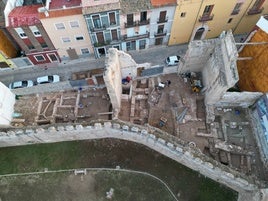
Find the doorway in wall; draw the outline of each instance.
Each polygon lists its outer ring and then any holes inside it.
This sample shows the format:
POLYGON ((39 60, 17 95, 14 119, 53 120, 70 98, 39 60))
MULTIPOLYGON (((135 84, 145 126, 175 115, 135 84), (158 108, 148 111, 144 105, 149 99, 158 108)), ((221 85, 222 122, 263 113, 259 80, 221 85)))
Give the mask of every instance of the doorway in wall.
POLYGON ((200 28, 196 31, 193 41, 194 40, 201 40, 204 32, 205 30, 206 29, 202 27, 200 28))
POLYGON ((155 45, 162 45, 163 41, 163 40, 162 36, 161 38, 156 38, 155 41, 155 45))

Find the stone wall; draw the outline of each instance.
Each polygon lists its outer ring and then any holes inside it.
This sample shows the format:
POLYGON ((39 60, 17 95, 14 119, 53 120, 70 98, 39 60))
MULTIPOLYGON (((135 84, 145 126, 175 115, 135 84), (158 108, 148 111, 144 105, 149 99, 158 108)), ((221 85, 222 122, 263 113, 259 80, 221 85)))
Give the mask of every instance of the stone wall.
POLYGON ((246 108, 254 104, 256 100, 262 96, 263 94, 259 92, 226 92, 223 96, 220 101, 218 101, 215 105, 215 107, 230 107, 228 106, 237 107, 242 107, 246 108))
POLYGON ((5 132, 0 132, 0 147, 16 146, 40 143, 49 143, 63 141, 92 139, 113 138, 121 139, 131 141, 142 144, 198 172, 239 192, 239 193, 248 192, 255 192, 259 190, 257 186, 250 177, 246 177, 240 173, 233 170, 226 166, 217 163, 216 161, 210 160, 198 150, 193 149, 189 144, 189 146, 172 139, 173 136, 166 136, 157 132, 157 130, 153 131, 152 128, 145 129, 144 127, 138 127, 131 124, 124 124, 121 122, 106 122, 95 123, 93 126, 71 125, 52 126, 45 128, 37 127, 39 128, 10 129, 5 132))

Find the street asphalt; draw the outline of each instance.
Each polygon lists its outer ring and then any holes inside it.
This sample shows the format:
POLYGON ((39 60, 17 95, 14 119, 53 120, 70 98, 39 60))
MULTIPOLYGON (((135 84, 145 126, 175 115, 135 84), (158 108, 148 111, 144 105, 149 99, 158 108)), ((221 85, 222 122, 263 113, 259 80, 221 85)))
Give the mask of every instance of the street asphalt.
MULTIPOLYGON (((67 61, 63 61, 57 65, 48 67, 30 66, 16 68, 10 69, 0 69, 0 81, 8 86, 11 82, 23 80, 31 80, 35 81, 37 77, 46 75, 50 75, 55 74, 59 75, 62 81, 69 81, 73 72, 78 72, 92 69, 103 68, 105 67, 105 57, 97 59, 93 56, 88 56, 90 57, 73 60, 67 61)), ((148 49, 137 51, 132 51, 128 52, 132 57, 138 64, 145 63, 151 63, 153 67, 155 65, 165 66, 165 58, 172 55, 179 55, 183 56, 188 48, 188 44, 183 45, 167 46, 156 46, 148 49)))

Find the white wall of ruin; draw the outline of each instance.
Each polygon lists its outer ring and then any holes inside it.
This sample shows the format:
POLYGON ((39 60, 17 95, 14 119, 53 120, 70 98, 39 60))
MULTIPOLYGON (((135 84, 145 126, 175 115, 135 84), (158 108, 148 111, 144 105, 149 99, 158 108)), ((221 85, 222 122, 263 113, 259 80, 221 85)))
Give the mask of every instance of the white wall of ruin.
POLYGON ((15 98, 15 94, 12 93, 11 90, 2 83, 0 81, 0 127, 2 127, 10 125, 14 111, 15 98))
POLYGON ((117 51, 117 49, 111 48, 111 50, 110 48, 106 57, 105 64, 106 67, 103 76, 107 91, 110 97, 110 100, 114 111, 115 119, 120 111, 121 105, 122 84, 122 80, 121 67, 117 51))
POLYGON ((254 104, 256 100, 262 96, 263 94, 260 92, 225 92, 221 99, 214 105, 217 107, 222 107, 235 106, 242 107, 246 108, 254 104))

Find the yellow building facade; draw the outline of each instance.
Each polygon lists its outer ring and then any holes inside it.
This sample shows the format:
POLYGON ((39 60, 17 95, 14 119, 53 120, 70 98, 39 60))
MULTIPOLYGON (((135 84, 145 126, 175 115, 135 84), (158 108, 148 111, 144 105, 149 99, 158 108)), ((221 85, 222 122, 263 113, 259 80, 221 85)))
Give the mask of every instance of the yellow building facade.
POLYGON ((268 44, 265 42, 268 42, 268 20, 262 17, 258 22, 256 29, 250 34, 251 38, 239 54, 239 57, 244 58, 250 58, 245 60, 237 60, 237 66, 239 74, 239 80, 238 85, 240 90, 243 91, 261 92, 266 93, 268 92, 268 44))
POLYGON ((17 51, 10 41, 9 40, 5 35, 1 29, 0 31, 0 40, 1 38, 0 47, 0 68, 15 67, 14 63, 9 59, 11 58, 15 58, 17 55, 17 51))
POLYGON ((246 34, 250 32, 255 25, 261 15, 268 12, 268 0, 230 0, 226 1, 218 0, 178 0, 177 3, 178 4, 175 12, 169 43, 169 45, 181 44, 182 43, 187 43, 193 40, 199 40, 213 38, 218 37, 222 31, 226 30, 232 30, 234 34, 246 34))

